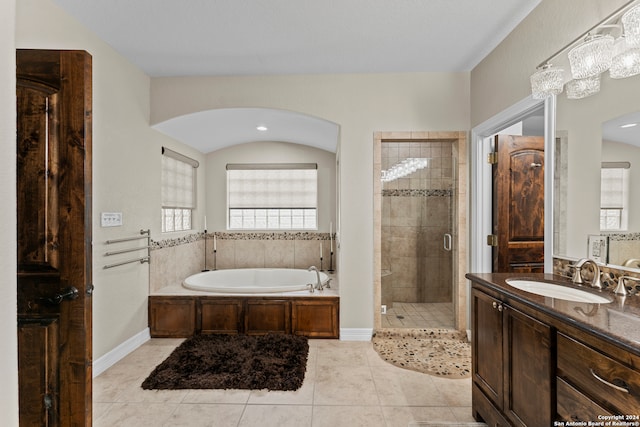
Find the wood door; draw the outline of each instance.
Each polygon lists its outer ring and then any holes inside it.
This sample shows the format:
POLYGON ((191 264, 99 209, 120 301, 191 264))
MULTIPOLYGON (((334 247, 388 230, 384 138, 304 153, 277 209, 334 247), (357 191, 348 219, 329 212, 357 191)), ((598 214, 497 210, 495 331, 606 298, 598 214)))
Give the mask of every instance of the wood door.
POLYGON ((493 272, 544 272, 544 139, 540 137, 501 135, 496 135, 495 140, 495 150, 498 154, 493 167, 493 233, 497 238, 497 246, 493 246, 493 272))
POLYGON ((91 426, 91 400, 92 357, 91 274, 92 253, 91 244, 91 102, 92 85, 91 56, 84 51, 17 50, 17 61, 17 271, 19 400, 20 426, 91 426))

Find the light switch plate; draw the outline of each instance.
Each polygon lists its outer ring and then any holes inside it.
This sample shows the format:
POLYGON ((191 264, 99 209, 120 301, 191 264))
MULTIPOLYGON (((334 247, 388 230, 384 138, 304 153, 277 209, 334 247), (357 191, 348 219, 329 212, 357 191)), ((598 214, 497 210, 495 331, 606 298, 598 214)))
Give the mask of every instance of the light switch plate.
POLYGON ((122 212, 101 212, 101 227, 114 227, 123 225, 123 216, 122 212))

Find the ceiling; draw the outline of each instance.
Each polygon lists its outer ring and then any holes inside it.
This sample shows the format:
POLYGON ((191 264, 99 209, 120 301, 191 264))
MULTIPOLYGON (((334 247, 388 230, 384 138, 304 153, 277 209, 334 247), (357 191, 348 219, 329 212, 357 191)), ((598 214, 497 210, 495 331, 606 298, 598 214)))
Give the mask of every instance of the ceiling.
POLYGON ((640 112, 633 112, 628 114, 615 118, 603 123, 602 127, 603 137, 604 140, 619 142, 640 147, 640 112), (634 126, 628 126, 634 124, 634 126))
MULTIPOLYGON (((471 70, 508 35, 541 0, 206 0, 52 0, 150 76, 242 75, 416 72, 466 72, 471 70)), ((206 136, 214 126, 222 136, 235 141, 256 126, 255 117, 240 116, 230 122, 205 122, 209 125, 199 133, 206 136)), ((213 144, 204 146, 185 137, 180 140, 206 153, 221 148, 213 144)), ((335 141, 330 145, 318 140, 314 143, 335 152, 335 141)), ((234 109, 228 113, 247 114, 252 109, 234 109)), ((261 135, 263 139, 275 140, 268 130, 261 135)), ((291 117, 293 122, 300 121, 301 117, 291 117)), ((173 128, 188 128, 174 123, 173 128)), ((313 117, 310 124, 319 125, 313 117)))

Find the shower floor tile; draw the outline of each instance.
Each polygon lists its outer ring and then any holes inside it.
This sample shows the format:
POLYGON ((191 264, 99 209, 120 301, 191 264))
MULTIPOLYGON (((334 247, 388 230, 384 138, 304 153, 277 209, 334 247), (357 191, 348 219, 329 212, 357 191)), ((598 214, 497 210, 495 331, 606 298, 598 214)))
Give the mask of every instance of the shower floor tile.
POLYGON ((412 303, 394 302, 392 307, 387 309, 387 313, 381 316, 381 328, 440 328, 455 329, 452 303, 412 303))
POLYGON ((394 366, 384 361, 373 348, 372 342, 361 342, 315 339, 309 340, 309 354, 303 388, 294 392, 271 392, 264 390, 186 390, 164 391, 142 390, 140 385, 146 377, 181 341, 155 338, 147 342, 103 373, 94 380, 94 410, 93 425, 97 427, 220 426, 336 427, 361 425, 387 427, 406 427, 410 422, 437 421, 444 423, 472 422, 470 379, 444 379, 394 366))

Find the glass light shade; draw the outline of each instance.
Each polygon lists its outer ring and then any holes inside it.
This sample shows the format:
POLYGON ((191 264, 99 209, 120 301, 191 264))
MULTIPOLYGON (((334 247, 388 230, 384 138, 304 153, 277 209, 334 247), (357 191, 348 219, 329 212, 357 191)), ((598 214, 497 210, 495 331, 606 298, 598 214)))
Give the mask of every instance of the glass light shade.
POLYGON ((621 19, 625 36, 626 36, 627 44, 631 47, 640 47, 640 4, 630 9, 623 15, 621 19))
POLYGON ((625 78, 640 74, 640 47, 629 47, 626 41, 626 37, 621 37, 616 40, 612 62, 609 72, 611 78, 616 79, 625 78))
POLYGON ((569 51, 568 55, 573 79, 583 79, 598 75, 607 70, 611 65, 612 55, 612 51, 614 40, 611 35, 594 35, 586 38, 584 42, 578 45, 569 51))
POLYGON ((556 67, 549 65, 545 65, 537 70, 530 78, 532 94, 533 99, 544 99, 552 95, 556 95, 562 92, 564 79, 564 69, 560 67, 556 67))
POLYGON ((583 79, 575 79, 568 82, 566 88, 567 99, 581 99, 592 95, 600 91, 600 75, 596 75, 596 76, 583 79))

